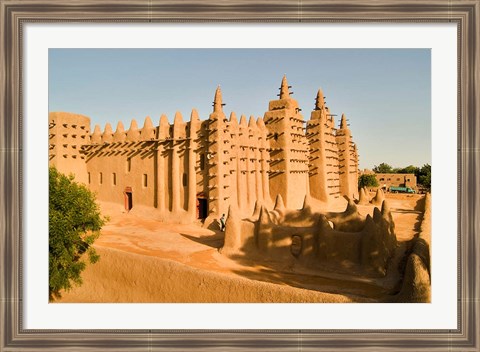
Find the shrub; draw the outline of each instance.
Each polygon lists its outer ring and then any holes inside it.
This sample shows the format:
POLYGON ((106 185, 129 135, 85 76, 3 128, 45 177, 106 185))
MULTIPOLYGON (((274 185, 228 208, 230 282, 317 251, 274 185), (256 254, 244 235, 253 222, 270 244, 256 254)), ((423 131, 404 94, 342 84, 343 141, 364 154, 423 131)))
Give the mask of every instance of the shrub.
POLYGON ((362 174, 364 175, 360 175, 358 179, 358 186, 359 188, 368 187, 376 187, 378 186, 378 182, 375 174, 362 174))
POLYGON ((61 297, 61 290, 68 290, 72 288, 72 284, 82 285, 81 273, 86 267, 86 263, 82 259, 86 257, 91 264, 97 262, 99 258, 91 244, 99 237, 99 231, 107 219, 101 216, 99 209, 96 203, 94 194, 84 186, 74 182, 74 177, 61 174, 52 166, 49 170, 49 296, 50 300, 61 297), (87 256, 82 256, 85 252, 87 256))

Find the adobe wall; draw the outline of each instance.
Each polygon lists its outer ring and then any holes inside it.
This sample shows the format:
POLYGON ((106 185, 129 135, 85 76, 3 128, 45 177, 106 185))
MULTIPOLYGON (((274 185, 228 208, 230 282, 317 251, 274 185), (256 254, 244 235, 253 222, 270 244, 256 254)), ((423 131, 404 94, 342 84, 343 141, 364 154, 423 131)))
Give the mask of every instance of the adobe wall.
POLYGON ((263 205, 258 205, 259 210, 249 219, 242 220, 237 214, 235 209, 230 209, 226 225, 225 242, 220 252, 234 258, 244 257, 264 259, 280 262, 292 268, 298 265, 302 267, 315 269, 335 267, 339 271, 349 272, 354 269, 372 277, 382 277, 386 275, 389 262, 393 256, 397 243, 393 220, 387 203, 384 201, 380 208, 374 208, 373 217, 369 215, 362 217, 351 200, 343 213, 322 213, 313 211, 308 195, 305 199, 303 208, 299 210, 286 209, 281 202, 281 195, 279 199, 274 209, 270 210, 263 205))
POLYGON ((385 186, 387 189, 392 186, 395 187, 409 187, 416 190, 417 188, 417 182, 415 174, 408 174, 386 173, 377 173, 375 175, 379 185, 379 187, 385 186))
POLYGON ((400 290, 397 295, 388 300, 388 302, 402 302, 425 303, 431 302, 431 269, 430 265, 431 251, 431 194, 427 193, 425 196, 424 211, 423 218, 421 223, 419 236, 413 239, 408 254, 404 271, 404 279, 400 290))
POLYGON ((81 151, 82 146, 90 143, 90 119, 82 115, 63 112, 53 112, 49 114, 49 166, 55 166, 60 173, 68 174, 74 174, 78 182, 87 183, 88 179, 87 170, 85 162, 85 156, 81 151))
POLYGON ((200 120, 197 113, 193 110, 190 122, 184 122, 180 113, 176 114, 174 123, 171 127, 165 115, 160 118, 159 127, 154 127, 150 118, 146 118, 143 128, 139 129, 135 120, 132 121, 129 129, 125 132, 123 124, 119 123, 114 134, 109 124, 105 128, 104 133, 100 133, 100 128, 96 126, 92 139, 92 144, 85 147, 86 161, 88 172, 90 179, 89 187, 98 194, 99 199, 123 204, 126 200, 127 192, 132 192, 133 205, 141 205, 157 208, 161 218, 170 219, 176 216, 187 216, 182 221, 194 221, 196 214, 197 194, 205 192, 204 178, 206 173, 200 166, 199 147, 202 152, 203 144, 197 142, 202 132, 200 120))

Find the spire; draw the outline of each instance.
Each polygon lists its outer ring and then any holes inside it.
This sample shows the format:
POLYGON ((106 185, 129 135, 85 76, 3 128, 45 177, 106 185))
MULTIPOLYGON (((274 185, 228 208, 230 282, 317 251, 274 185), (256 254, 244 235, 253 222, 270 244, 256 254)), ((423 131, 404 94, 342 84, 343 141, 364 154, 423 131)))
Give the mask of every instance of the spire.
POLYGON ((249 119, 248 126, 248 127, 253 129, 257 127, 256 126, 255 119, 253 115, 251 115, 249 119))
POLYGON ((97 135, 101 135, 101 130, 99 125, 97 123, 94 128, 94 130, 93 134, 97 135))
POLYGON ((112 128, 110 123, 108 123, 105 125, 104 134, 112 134, 113 132, 112 128))
POLYGON ((235 128, 238 127, 238 122, 237 118, 236 113, 232 111, 230 114, 230 120, 229 118, 230 126, 231 126, 235 128))
POLYGON ((290 93, 289 88, 291 88, 291 86, 289 86, 286 77, 286 75, 284 75, 282 81, 280 89, 280 99, 287 99, 290 97, 290 93))
POLYGON ((91 136, 91 141, 93 144, 97 144, 101 142, 102 134, 101 130, 99 124, 95 125, 94 131, 92 135, 91 136))
POLYGON ((153 124, 151 119, 148 115, 145 119, 143 127, 144 130, 148 129, 152 129, 153 128, 153 124))
POLYGON ((130 127, 128 131, 127 132, 127 140, 132 141, 137 141, 140 135, 139 131, 138 130, 138 125, 135 119, 132 119, 130 127))
POLYGON ((174 118, 174 125, 175 125, 179 126, 178 125, 183 123, 183 119, 182 114, 178 111, 176 111, 174 118))
POLYGON ((167 116, 164 114, 162 114, 160 118, 159 125, 159 132, 158 134, 160 139, 164 139, 168 137, 169 137, 169 129, 170 127, 167 116))
POLYGON ((169 124, 167 116, 164 114, 162 114, 160 118, 159 126, 163 127, 167 127, 168 129, 169 125, 169 124))
POLYGON ((347 123, 346 120, 345 114, 342 113, 341 121, 340 125, 340 129, 348 129, 347 123))
POLYGON ((226 105, 222 103, 222 95, 220 87, 220 85, 219 85, 216 90, 213 105, 214 109, 212 110, 215 112, 222 112, 223 110, 223 106, 226 105))
POLYGON ((111 143, 113 140, 113 131, 110 123, 107 123, 105 126, 104 132, 102 136, 102 141, 107 143, 111 143))
POLYGON ((243 114, 242 113, 240 120, 240 124, 238 124, 242 127, 246 127, 248 126, 247 124, 247 120, 245 115, 243 114))
POLYGON ((130 128, 128 129, 132 130, 136 130, 138 129, 138 125, 135 119, 132 119, 131 122, 130 128))
POLYGON ((156 130, 153 125, 151 118, 148 116, 144 119, 144 123, 140 136, 142 140, 151 140, 155 139, 156 135, 156 130))
POLYGON ((190 117, 190 121, 193 122, 199 122, 200 120, 198 113, 199 112, 195 109, 192 109, 191 115, 190 117))
POLYGON ((115 133, 123 133, 124 131, 124 126, 122 122, 123 121, 119 121, 117 125, 117 127, 115 133))
POLYGON ((258 117, 257 121, 257 125, 259 129, 263 131, 264 129, 265 131, 266 127, 264 121, 262 117, 258 117))
POLYGON ((319 89, 317 93, 315 106, 315 110, 322 110, 325 104, 324 97, 322 89, 319 89))
POLYGON ((124 142, 126 138, 126 135, 123 123, 120 120, 117 125, 117 127, 113 137, 115 143, 116 142, 124 142))

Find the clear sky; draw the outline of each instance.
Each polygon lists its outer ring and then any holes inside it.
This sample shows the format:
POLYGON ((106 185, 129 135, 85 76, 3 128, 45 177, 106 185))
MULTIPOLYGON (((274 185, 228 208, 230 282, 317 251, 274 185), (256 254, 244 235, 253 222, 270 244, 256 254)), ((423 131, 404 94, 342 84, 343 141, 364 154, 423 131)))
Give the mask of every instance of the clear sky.
POLYGON ((155 125, 164 112, 172 123, 175 111, 181 111, 185 121, 189 119, 192 108, 197 108, 202 120, 207 119, 212 109, 212 102, 217 85, 221 86, 227 117, 233 110, 237 115, 262 116, 268 109, 268 102, 277 98, 282 77, 285 73, 305 118, 309 120, 317 90, 322 88, 331 113, 336 114, 337 125, 342 112, 346 114, 360 154, 360 168, 370 168, 384 162, 396 167, 431 163, 431 57, 429 49, 49 49, 49 110, 78 113, 91 117, 92 125, 99 124, 103 130, 105 123, 110 122, 114 130, 118 121, 122 121, 127 130, 134 117, 141 127, 146 116, 150 116, 155 125))

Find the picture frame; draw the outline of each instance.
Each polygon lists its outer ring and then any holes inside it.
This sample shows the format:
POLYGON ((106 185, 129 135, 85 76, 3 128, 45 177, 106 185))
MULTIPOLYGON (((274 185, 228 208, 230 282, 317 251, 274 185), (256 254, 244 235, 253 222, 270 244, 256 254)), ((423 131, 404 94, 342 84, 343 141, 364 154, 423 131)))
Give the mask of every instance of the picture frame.
POLYGON ((229 350, 327 351, 338 350, 351 351, 375 348, 384 351, 480 351, 478 257, 480 252, 478 207, 479 161, 479 81, 479 32, 480 0, 431 0, 409 1, 380 0, 373 3, 369 0, 335 1, 267 1, 255 2, 243 0, 228 3, 210 0, 185 3, 178 1, 135 1, 131 0, 110 2, 85 0, 69 1, 43 0, 28 2, 17 0, 0 0, 1 32, 0 78, 1 82, 0 115, 1 130, 0 153, 2 200, 0 204, 0 249, 2 260, 0 272, 0 351, 43 351, 81 349, 87 351, 153 351, 192 350, 196 351, 229 350), (201 22, 290 23, 420 23, 456 23, 458 31, 458 187, 458 329, 438 330, 158 330, 153 329, 131 330, 26 330, 23 325, 22 261, 23 221, 22 203, 23 195, 23 79, 25 74, 22 67, 24 26, 29 23, 70 22, 93 23, 130 22, 140 23, 165 22, 197 23, 201 22))

